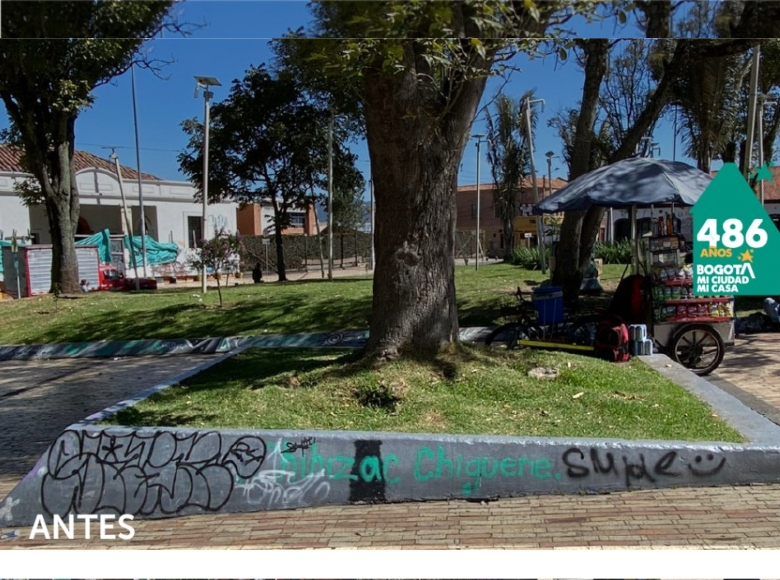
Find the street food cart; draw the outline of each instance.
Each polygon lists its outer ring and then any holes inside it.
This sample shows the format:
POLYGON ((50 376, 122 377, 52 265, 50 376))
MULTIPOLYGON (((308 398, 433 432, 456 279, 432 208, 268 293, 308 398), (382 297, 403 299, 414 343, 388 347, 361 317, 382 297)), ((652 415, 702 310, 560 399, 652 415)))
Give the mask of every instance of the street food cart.
POLYGON ((685 260, 686 249, 679 233, 674 231, 673 221, 667 226, 659 222, 658 227, 640 238, 637 229, 637 209, 672 206, 693 206, 712 180, 708 174, 684 163, 658 159, 634 157, 595 170, 578 178, 535 206, 535 213, 555 213, 565 211, 583 211, 593 207, 630 209, 632 273, 643 275, 647 281, 645 299, 646 325, 657 349, 698 375, 707 375, 720 366, 726 347, 734 344, 734 301, 732 296, 710 297, 693 297, 693 266, 685 260))

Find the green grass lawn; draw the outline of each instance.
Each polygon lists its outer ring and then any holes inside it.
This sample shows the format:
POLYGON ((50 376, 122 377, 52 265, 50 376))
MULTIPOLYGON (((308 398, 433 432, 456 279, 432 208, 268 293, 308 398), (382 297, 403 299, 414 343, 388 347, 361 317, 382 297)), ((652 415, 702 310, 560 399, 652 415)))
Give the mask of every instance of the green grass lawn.
MULTIPOLYGON (((0 344, 18 344, 166 338, 188 338, 367 329, 370 314, 373 280, 337 278, 333 281, 317 280, 295 282, 232 286, 224 290, 225 308, 220 310, 215 286, 203 298, 198 288, 174 288, 145 293, 95 293, 72 299, 57 299, 49 295, 20 300, 0 300, 0 344)), ((456 267, 456 283, 461 326, 487 325, 495 322, 502 296, 519 285, 528 287, 545 279, 541 272, 524 270, 505 264, 482 265, 478 273, 471 267, 456 267)), ((605 287, 620 276, 624 266, 607 266, 604 273, 605 287)))
POLYGON ((457 353, 439 356, 435 361, 401 360, 374 369, 351 353, 316 350, 274 350, 252 349, 122 412, 110 422, 123 425, 282 429, 321 429, 530 436, 609 437, 632 439, 699 440, 741 442, 743 438, 714 415, 709 407, 638 360, 619 365, 568 353, 533 351, 494 352, 480 347, 462 347, 457 353), (538 379, 527 376, 534 367, 553 367, 561 373, 554 379, 538 379))

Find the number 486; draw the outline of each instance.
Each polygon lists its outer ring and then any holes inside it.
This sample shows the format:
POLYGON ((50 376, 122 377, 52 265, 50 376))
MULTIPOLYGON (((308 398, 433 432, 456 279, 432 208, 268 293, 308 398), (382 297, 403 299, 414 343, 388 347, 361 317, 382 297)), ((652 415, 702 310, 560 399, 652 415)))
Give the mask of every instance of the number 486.
POLYGON ((767 244, 768 238, 767 232, 761 228, 762 219, 754 219, 744 236, 742 232, 743 225, 741 220, 733 218, 723 221, 723 233, 722 237, 718 234, 717 229, 718 221, 714 219, 707 219, 697 234, 696 241, 709 243, 709 247, 715 247, 720 240, 725 248, 740 248, 745 242, 749 247, 756 248, 760 248, 767 244))

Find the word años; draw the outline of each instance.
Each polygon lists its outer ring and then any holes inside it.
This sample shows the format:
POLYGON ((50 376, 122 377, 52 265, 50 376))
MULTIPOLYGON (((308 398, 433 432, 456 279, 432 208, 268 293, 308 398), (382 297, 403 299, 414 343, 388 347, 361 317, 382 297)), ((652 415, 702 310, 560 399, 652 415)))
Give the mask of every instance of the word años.
POLYGON ((709 248, 704 248, 701 250, 700 257, 732 257, 732 249, 717 248, 711 247, 709 248))
POLYGON ((84 539, 91 539, 91 522, 99 520, 99 540, 114 540, 118 538, 124 540, 131 540, 135 534, 135 529, 126 521, 133 520, 133 515, 120 515, 117 522, 119 527, 125 529, 127 533, 113 534, 108 531, 115 529, 111 522, 118 519, 115 515, 107 514, 93 515, 69 515, 66 522, 61 516, 54 514, 52 528, 53 535, 50 532, 43 515, 39 514, 36 518, 28 539, 34 539, 39 534, 43 534, 44 539, 60 539, 60 532, 68 539, 75 539, 76 533, 76 520, 85 522, 84 531, 84 539))

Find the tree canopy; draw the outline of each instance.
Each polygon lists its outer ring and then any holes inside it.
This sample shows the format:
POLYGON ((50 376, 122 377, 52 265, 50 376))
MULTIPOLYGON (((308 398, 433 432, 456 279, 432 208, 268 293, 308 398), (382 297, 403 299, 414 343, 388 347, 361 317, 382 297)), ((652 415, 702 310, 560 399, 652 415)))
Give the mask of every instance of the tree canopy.
MULTIPOLYGON (((328 185, 328 128, 331 121, 331 111, 320 102, 310 100, 294 76, 285 71, 271 71, 264 65, 250 67, 243 79, 234 80, 228 98, 212 107, 209 150, 209 201, 231 199, 242 204, 263 203, 272 205, 279 279, 286 280, 282 241, 282 231, 290 225, 290 211, 296 209, 302 209, 321 198, 328 185)), ((356 157, 347 148, 348 130, 333 121, 333 177, 336 191, 353 191, 364 187, 363 177, 355 166, 356 157)), ((182 127, 190 137, 187 149, 179 157, 181 169, 196 183, 202 196, 203 170, 203 128, 201 120, 191 119, 183 122, 182 127)))
POLYGON ((23 149, 22 164, 36 179, 45 207, 53 242, 52 289, 68 293, 79 291, 74 235, 80 211, 73 159, 76 120, 80 112, 93 103, 93 89, 124 73, 137 59, 147 66, 155 66, 146 59, 136 57, 144 41, 167 27, 179 28, 168 16, 173 0, 152 0, 144 2, 127 2, 115 0, 33 1, 8 0, 2 6, 2 27, 3 39, 0 43, 0 96, 11 122, 11 132, 5 136, 23 149))

